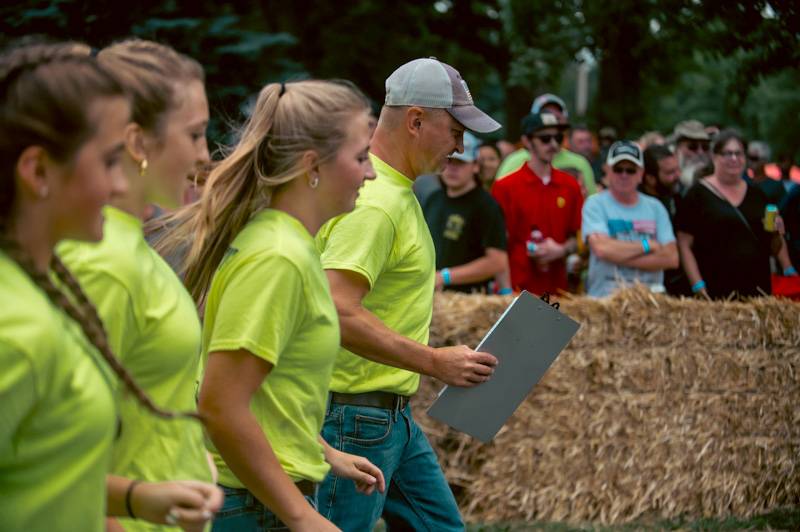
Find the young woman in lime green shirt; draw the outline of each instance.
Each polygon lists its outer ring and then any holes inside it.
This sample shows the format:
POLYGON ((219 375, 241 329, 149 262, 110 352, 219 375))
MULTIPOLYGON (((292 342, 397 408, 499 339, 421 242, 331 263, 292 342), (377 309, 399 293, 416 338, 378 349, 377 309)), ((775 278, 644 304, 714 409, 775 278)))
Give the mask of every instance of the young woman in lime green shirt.
POLYGON ((16 48, 0 56, 0 160, 5 161, 0 177, 0 309, 0 513, 3 529, 34 531, 102 531, 105 515, 135 515, 159 524, 174 519, 187 528, 202 527, 221 504, 221 497, 211 485, 196 482, 142 483, 107 475, 112 443, 119 427, 113 393, 119 380, 147 408, 168 417, 173 415, 156 408, 109 349, 103 326, 76 280, 52 252, 58 241, 67 238, 99 240, 102 235, 101 206, 126 187, 118 168, 125 128, 129 121, 130 105, 117 81, 80 47, 69 43, 58 45, 33 45, 16 48))
MULTIPOLYGON (((125 148, 121 156, 121 166, 128 185, 127 193, 114 195, 106 208, 103 240, 98 243, 65 242, 56 252, 77 277, 104 322, 111 347, 142 388, 160 407, 180 411, 195 410, 200 361, 201 328, 196 306, 176 274, 146 242, 142 224, 152 203, 167 208, 178 207, 193 175, 209 160, 205 132, 209 117, 201 65, 167 46, 152 42, 134 39, 115 44, 97 53, 99 63, 118 77, 133 101, 131 121, 125 132, 125 148)), ((162 420, 143 410, 133 396, 117 393, 122 429, 114 443, 111 466, 113 474, 150 481, 189 479, 209 482, 213 479, 201 424, 189 419, 162 420)), ((119 519, 121 526, 130 531, 166 529, 137 520, 119 519)))
POLYGON ((174 216, 175 229, 160 248, 167 254, 193 238, 185 263, 185 281, 197 301, 205 307, 203 349, 205 367, 199 402, 227 500, 214 523, 214 530, 263 530, 284 525, 293 530, 337 530, 315 510, 315 487, 332 467, 337 475, 353 479, 365 493, 385 489, 381 471, 364 458, 342 453, 326 445, 319 435, 325 411, 331 373, 340 340, 338 319, 313 237, 326 220, 353 209, 358 192, 365 179, 375 178, 367 154, 371 134, 367 101, 352 85, 321 81, 305 81, 286 84, 271 84, 263 88, 237 147, 211 172, 200 201, 174 216))

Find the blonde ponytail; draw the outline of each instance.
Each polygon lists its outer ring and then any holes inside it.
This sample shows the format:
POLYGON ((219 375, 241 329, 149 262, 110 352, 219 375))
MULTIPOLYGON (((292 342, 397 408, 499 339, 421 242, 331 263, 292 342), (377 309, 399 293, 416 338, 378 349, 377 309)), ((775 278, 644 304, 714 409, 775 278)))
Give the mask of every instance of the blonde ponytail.
POLYGON ((348 118, 355 113, 368 111, 369 105, 363 94, 351 84, 342 82, 311 80, 286 84, 269 84, 261 90, 252 114, 241 133, 239 142, 211 172, 199 201, 151 225, 152 229, 164 229, 163 235, 154 245, 164 257, 185 253, 180 271, 188 288, 198 305, 202 305, 214 274, 230 244, 254 213, 269 206, 273 191, 305 173, 299 160, 306 151, 315 151, 323 162, 334 157, 345 140, 348 118))

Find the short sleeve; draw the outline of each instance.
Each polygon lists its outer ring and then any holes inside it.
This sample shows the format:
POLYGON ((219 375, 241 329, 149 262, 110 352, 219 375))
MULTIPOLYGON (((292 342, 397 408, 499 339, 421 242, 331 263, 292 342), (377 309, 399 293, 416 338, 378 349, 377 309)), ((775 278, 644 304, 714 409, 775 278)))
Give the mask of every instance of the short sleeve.
POLYGON ((34 407, 37 399, 35 371, 31 361, 16 348, 0 340, 0 395, 0 450, 0 456, 7 456, 13 452, 12 446, 14 439, 13 435, 17 432, 18 428, 34 407))
POLYGON ((300 326, 305 306, 303 299, 303 284, 301 273, 291 261, 281 256, 260 256, 256 255, 230 264, 227 271, 221 270, 219 274, 224 272, 224 283, 219 294, 209 341, 208 352, 244 349, 275 366, 279 364, 280 356, 300 326))
POLYGON ((656 215, 657 241, 661 244, 667 244, 675 241, 675 237, 669 217, 665 207, 659 202, 655 200, 654 205, 656 209, 656 215))
POLYGON ((593 195, 596 191, 596 187, 594 171, 588 161, 582 156, 576 153, 576 162, 578 165, 582 175, 584 184, 587 190, 587 195, 593 195))
POLYGON ((490 197, 487 197, 485 204, 487 218, 487 222, 484 226, 484 232, 482 236, 482 246, 485 248, 493 248, 503 250, 507 250, 507 239, 505 222, 502 211, 496 201, 490 197))
POLYGON ((507 182, 502 182, 495 181, 491 189, 491 195, 499 207, 503 215, 505 224, 508 226, 508 219, 510 214, 509 207, 507 182))
POLYGON ((608 221, 598 196, 591 196, 584 204, 582 211, 582 228, 584 241, 588 240, 588 237, 593 234, 599 234, 608 235, 608 221))
POLYGON ((318 237, 321 250, 321 262, 324 269, 334 269, 352 271, 364 276, 372 288, 380 275, 388 265, 391 258, 396 232, 393 222, 385 211, 375 206, 362 205, 357 207, 354 211, 331 222, 318 237))

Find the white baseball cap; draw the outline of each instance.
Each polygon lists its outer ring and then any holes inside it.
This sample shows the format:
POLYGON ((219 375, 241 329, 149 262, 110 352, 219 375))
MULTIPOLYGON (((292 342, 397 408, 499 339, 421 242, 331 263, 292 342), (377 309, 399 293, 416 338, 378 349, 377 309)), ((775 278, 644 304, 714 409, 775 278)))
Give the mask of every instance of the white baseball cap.
POLYGON ((644 167, 644 162, 641 148, 634 142, 624 140, 615 142, 609 149, 607 159, 607 165, 612 166, 623 160, 629 161, 642 168, 644 167))

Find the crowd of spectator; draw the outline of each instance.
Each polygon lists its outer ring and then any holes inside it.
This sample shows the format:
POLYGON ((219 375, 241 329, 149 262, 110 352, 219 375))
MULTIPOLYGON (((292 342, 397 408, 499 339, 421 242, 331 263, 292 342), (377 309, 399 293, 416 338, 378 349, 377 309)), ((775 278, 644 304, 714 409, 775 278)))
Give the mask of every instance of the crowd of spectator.
POLYGON ((775 278, 796 278, 782 287, 800 288, 795 267, 800 261, 800 173, 790 153, 773 158, 769 144, 762 140, 747 141, 738 131, 692 119, 679 122, 669 134, 649 130, 634 140, 619 139, 615 128, 604 126, 595 132, 584 124, 570 124, 568 107, 558 95, 544 93, 534 99, 529 114, 523 117, 520 139, 484 143, 467 133, 463 153, 455 153, 443 173, 420 177, 414 186, 434 240, 437 256, 437 289, 503 294, 527 290, 536 294, 573 292, 601 298, 628 284, 641 283, 654 292, 719 299, 771 295, 775 278))

